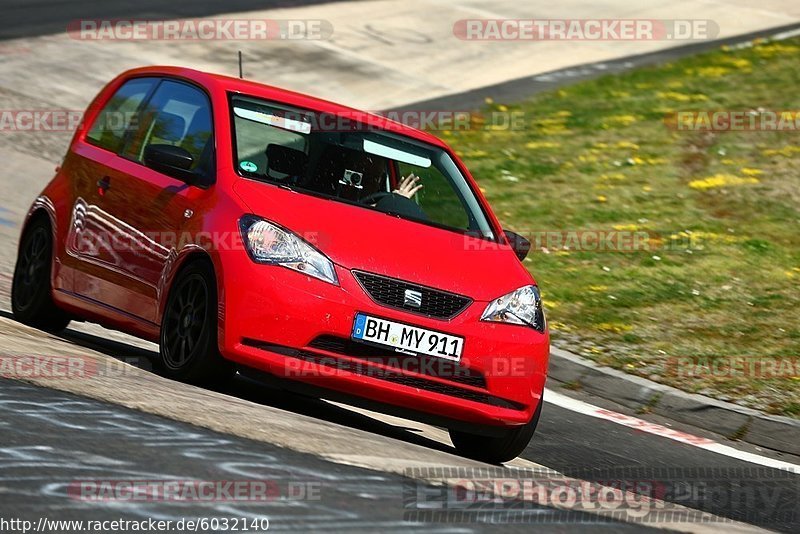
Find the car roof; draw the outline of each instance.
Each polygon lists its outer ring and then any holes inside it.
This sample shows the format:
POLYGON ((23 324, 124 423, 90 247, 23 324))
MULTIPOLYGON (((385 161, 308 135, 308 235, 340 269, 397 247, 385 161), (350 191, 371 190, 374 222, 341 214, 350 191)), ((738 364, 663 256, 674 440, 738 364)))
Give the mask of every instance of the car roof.
POLYGON ((215 88, 223 91, 232 92, 273 101, 308 110, 347 117, 376 129, 389 131, 410 137, 443 148, 447 148, 445 143, 430 133, 408 126, 377 114, 350 107, 301 93, 272 86, 257 82, 183 67, 167 66, 152 66, 133 69, 123 73, 119 76, 125 78, 144 75, 159 76, 172 76, 187 79, 211 90, 215 88))

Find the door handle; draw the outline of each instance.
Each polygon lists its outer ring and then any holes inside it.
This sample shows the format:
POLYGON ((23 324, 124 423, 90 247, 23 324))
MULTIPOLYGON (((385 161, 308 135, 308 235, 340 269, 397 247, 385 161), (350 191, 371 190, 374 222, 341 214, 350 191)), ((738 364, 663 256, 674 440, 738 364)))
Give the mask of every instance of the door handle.
POLYGON ((98 194, 102 197, 110 187, 110 179, 108 176, 104 176, 103 178, 97 181, 98 194))

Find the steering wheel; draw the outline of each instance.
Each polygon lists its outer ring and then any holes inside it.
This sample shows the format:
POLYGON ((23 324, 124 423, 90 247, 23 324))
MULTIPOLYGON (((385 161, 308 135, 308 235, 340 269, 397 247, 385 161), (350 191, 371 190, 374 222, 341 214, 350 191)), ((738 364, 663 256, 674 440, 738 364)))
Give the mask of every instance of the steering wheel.
POLYGON ((377 203, 384 198, 394 193, 390 192, 384 191, 380 191, 369 195, 359 200, 359 203, 371 205, 377 203))

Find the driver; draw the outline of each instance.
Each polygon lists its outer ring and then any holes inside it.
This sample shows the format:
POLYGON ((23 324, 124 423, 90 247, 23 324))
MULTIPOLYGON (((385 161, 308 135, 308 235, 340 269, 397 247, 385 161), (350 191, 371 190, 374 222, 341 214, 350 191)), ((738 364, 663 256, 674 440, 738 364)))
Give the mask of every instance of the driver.
POLYGON ((412 173, 400 180, 396 188, 389 195, 385 196, 373 206, 379 210, 403 216, 409 218, 421 220, 428 220, 427 215, 413 199, 414 195, 424 187, 419 182, 421 178, 412 173))
POLYGON ((396 189, 391 192, 397 194, 398 194, 408 199, 412 199, 415 194, 425 186, 419 183, 420 178, 413 173, 401 179, 396 189))

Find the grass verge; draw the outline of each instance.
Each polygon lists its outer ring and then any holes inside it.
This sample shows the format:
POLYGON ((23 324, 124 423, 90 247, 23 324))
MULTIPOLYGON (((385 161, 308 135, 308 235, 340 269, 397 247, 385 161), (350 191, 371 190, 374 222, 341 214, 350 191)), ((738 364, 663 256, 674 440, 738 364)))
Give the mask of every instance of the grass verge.
POLYGON ((526 127, 517 129, 482 127, 444 132, 444 138, 455 147, 479 181, 504 226, 533 238, 535 248, 525 262, 541 286, 555 343, 598 362, 680 388, 751 406, 771 413, 800 417, 800 192, 800 131, 767 132, 763 131, 708 132, 678 130, 670 125, 672 114, 683 111, 750 110, 798 110, 800 39, 777 42, 757 41, 741 47, 722 49, 666 64, 584 82, 516 104, 487 101, 484 118, 492 111, 518 112, 526 127), (625 252, 596 250, 592 240, 613 232, 619 237, 647 236, 625 252))

